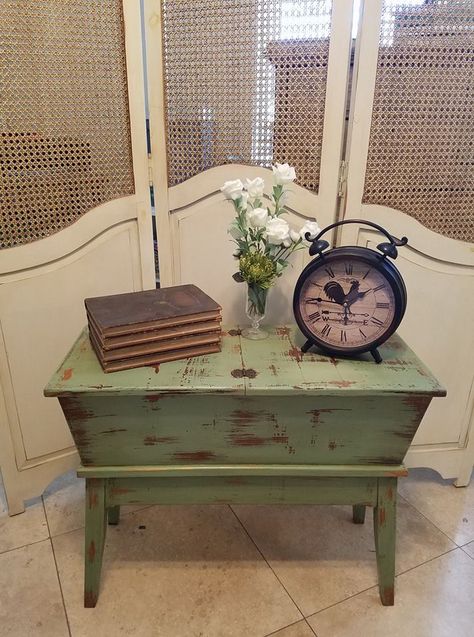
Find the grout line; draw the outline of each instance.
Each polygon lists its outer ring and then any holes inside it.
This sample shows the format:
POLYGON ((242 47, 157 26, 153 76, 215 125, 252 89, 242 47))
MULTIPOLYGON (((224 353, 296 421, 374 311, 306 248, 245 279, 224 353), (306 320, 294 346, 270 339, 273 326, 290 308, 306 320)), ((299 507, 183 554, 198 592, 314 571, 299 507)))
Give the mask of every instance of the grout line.
POLYGON ((56 556, 53 541, 51 534, 49 524, 46 512, 46 508, 44 504, 43 495, 42 497, 42 503, 47 526, 49 535, 49 539, 52 551, 55 566, 58 582, 60 592, 66 621, 69 635, 69 637, 72 637, 72 634, 69 619, 67 612, 63 591, 62 585, 60 577, 59 572, 56 556))
MULTIPOLYGON (((120 515, 120 520, 123 517, 128 517, 129 515, 137 513, 143 510, 151 508, 155 506, 159 506, 161 505, 149 504, 151 505, 146 505, 137 510, 133 511, 122 512, 122 509, 120 515)), ((80 530, 86 528, 83 523, 81 526, 70 529, 57 533, 53 536, 49 536, 52 538, 60 537, 60 536, 80 530)), ((46 520, 48 515, 45 514, 46 520)), ((127 506, 129 505, 120 505, 122 506, 127 506)), ((46 506, 45 509, 46 512, 46 506)), ((49 529, 49 523, 48 526, 49 529)))
POLYGON ((452 548, 417 565, 409 568, 401 572, 396 574, 396 578, 407 573, 427 564, 435 560, 452 552, 457 551, 460 547, 456 546, 452 548))
POLYGON ((317 634, 309 623, 306 617, 305 616, 304 620, 306 624, 314 635, 316 636, 314 637, 318 637, 317 634))
MULTIPOLYGON (((319 610, 312 614, 307 617, 310 617, 316 615, 322 612, 347 601, 372 589, 378 589, 378 583, 373 586, 367 588, 351 595, 343 600, 341 600, 319 610)), ((395 575, 395 580, 401 576, 429 563, 447 554, 458 550, 461 547, 455 547, 439 555, 429 559, 417 565, 403 571, 395 575)))
POLYGON ((444 531, 427 516, 408 500, 399 493, 397 497, 402 499, 411 507, 440 532, 453 543, 457 547, 461 548, 461 545, 459 545, 444 531))
POLYGON ((18 546, 16 546, 12 548, 0 551, 0 556, 1 556, 10 552, 17 550, 46 541, 50 539, 49 535, 42 539, 31 542, 18 546))
MULTIPOLYGON (((306 622, 307 623, 305 619, 303 618, 289 624, 269 633, 264 636, 267 637, 271 637, 278 634, 281 631, 285 630, 302 622, 306 622)), ((313 634, 315 634, 313 630, 313 634)))
POLYGON ((301 615, 301 619, 305 619, 305 615, 301 610, 280 579, 273 568, 269 563, 260 549, 236 513, 231 505, 228 505, 231 511, 242 528, 248 537, 272 572, 295 606, 301 615))
POLYGON ((463 552, 469 557, 473 560, 474 560, 474 556, 473 556, 466 551, 464 547, 471 543, 469 541, 468 543, 460 547, 463 552))
POLYGON ((378 588, 378 584, 373 585, 367 588, 350 595, 343 599, 333 603, 305 617, 307 619, 316 615, 337 605, 342 604, 351 599, 374 588, 378 588))

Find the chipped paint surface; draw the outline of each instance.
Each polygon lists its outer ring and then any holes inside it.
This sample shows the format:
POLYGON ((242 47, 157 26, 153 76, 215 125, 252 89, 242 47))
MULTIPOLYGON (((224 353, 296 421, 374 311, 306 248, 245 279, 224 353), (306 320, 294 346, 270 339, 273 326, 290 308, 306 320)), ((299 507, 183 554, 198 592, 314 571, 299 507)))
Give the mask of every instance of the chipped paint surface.
POLYGON ((287 355, 298 363, 300 363, 303 359, 303 354, 300 348, 293 346, 292 348, 288 350, 287 355))
POLYGON ((216 391, 213 396, 188 394, 145 394, 141 396, 106 397, 81 395, 60 398, 83 465, 168 464, 172 456, 176 463, 200 462, 273 463, 311 463, 387 465, 400 465, 419 424, 417 406, 427 404, 426 396, 421 402, 408 400, 406 396, 375 397, 371 396, 321 397, 295 395, 294 401, 287 396, 243 397, 216 391))
POLYGON ((148 446, 152 446, 158 444, 171 444, 177 441, 178 438, 170 436, 161 436, 149 435, 144 438, 144 445, 148 446))
POLYGON ((96 550, 95 543, 93 540, 89 543, 87 554, 89 562, 93 562, 95 558, 96 554, 96 550))
POLYGON ((177 460, 195 462, 203 462, 215 459, 217 455, 211 451, 205 451, 201 450, 199 451, 194 451, 178 452, 174 454, 174 458, 177 460))
POLYGON ((93 608, 96 606, 98 597, 98 593, 94 591, 89 590, 85 590, 84 597, 84 604, 85 608, 93 608))
POLYGON ((96 373, 97 363, 87 372, 88 343, 80 342, 58 373, 62 393, 60 400, 84 466, 141 464, 146 465, 201 463, 248 463, 394 465, 401 463, 433 395, 442 395, 442 389, 400 340, 384 346, 385 363, 378 367, 370 360, 337 360, 315 353, 302 354, 299 348, 301 338, 292 327, 271 328, 268 340, 254 343, 241 338, 238 328, 224 330, 222 354, 179 361, 151 368, 105 375, 96 373), (65 390, 62 378, 69 369, 74 370, 65 390))
POLYGON ((73 375, 73 369, 71 368, 66 368, 63 373, 62 378, 63 381, 67 381, 71 379, 73 375))
POLYGON ((378 509, 378 521, 380 526, 384 526, 386 521, 386 512, 385 507, 381 506, 379 506, 378 509))

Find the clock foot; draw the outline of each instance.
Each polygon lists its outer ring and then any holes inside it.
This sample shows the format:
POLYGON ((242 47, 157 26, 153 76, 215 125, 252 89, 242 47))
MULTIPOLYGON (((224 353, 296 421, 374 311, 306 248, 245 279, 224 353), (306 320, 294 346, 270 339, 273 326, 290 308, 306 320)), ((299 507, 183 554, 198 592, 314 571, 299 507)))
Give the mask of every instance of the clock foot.
POLYGON ((308 352, 311 347, 312 347, 313 343, 309 340, 307 340, 301 348, 301 352, 304 353, 308 352))
POLYGON ((376 363, 376 364, 380 364, 382 362, 382 358, 377 349, 373 349, 375 350, 371 350, 370 352, 374 359, 376 363))

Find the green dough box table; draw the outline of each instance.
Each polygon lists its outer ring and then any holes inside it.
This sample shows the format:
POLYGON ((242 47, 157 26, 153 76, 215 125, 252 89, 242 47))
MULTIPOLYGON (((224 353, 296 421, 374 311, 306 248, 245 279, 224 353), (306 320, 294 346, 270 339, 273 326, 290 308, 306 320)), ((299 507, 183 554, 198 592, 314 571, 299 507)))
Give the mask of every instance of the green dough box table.
POLYGON ((110 524, 118 524, 120 505, 135 503, 259 503, 353 504, 353 522, 363 524, 367 505, 373 507, 375 542, 381 603, 388 606, 394 603, 395 538, 397 479, 407 473, 402 460, 433 397, 446 395, 444 389, 402 340, 395 335, 379 349, 384 362, 376 366, 369 354, 358 360, 337 360, 315 353, 300 354, 303 339, 296 327, 271 328, 269 338, 262 341, 243 340, 238 329, 224 329, 221 353, 104 375, 84 331, 44 391, 46 396, 58 397, 83 463, 77 474, 86 479, 85 564, 85 607, 93 607, 97 603, 107 518, 110 524))

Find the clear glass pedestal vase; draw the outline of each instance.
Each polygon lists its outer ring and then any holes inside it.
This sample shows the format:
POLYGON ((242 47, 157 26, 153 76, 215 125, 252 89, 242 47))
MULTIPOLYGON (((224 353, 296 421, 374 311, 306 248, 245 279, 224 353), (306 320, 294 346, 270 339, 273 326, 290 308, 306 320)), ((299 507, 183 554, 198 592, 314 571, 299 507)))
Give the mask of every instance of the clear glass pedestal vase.
POLYGON ((267 298, 269 290, 254 284, 247 284, 246 305, 245 309, 247 317, 249 318, 252 325, 242 330, 242 336, 248 339, 255 340, 260 340, 268 337, 268 333, 260 327, 260 323, 264 319, 266 310, 267 298))

